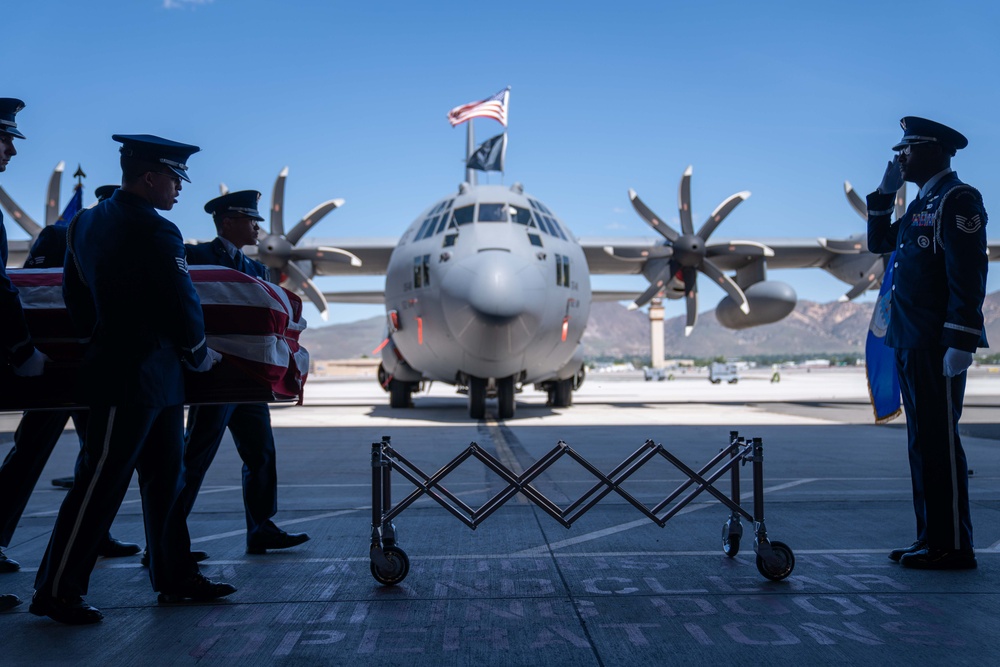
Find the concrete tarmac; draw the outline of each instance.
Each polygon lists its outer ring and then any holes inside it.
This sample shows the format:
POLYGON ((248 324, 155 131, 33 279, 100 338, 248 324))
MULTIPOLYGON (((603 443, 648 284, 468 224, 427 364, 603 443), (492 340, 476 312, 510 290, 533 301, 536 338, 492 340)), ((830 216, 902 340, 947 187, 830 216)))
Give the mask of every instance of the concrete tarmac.
MULTIPOLYGON (((302 547, 256 556, 246 555, 240 462, 228 435, 209 474, 190 520, 193 547, 211 553, 201 571, 238 587, 238 592, 217 604, 160 607, 137 558, 99 559, 87 599, 106 614, 97 626, 72 628, 27 613, 33 579, 64 492, 50 486, 49 479, 72 473, 76 436, 69 430, 53 454, 6 554, 22 563, 22 572, 0 575, 0 593, 17 593, 26 603, 1 615, 0 665, 159 665, 688 665, 696 662, 774 664, 1000 664, 1000 374, 975 368, 970 376, 962 438, 973 471, 970 490, 979 569, 959 572, 909 571, 888 560, 886 553, 915 539, 904 423, 874 426, 862 369, 783 371, 780 383, 770 383, 770 372, 746 375, 737 385, 710 385, 703 374, 684 374, 665 382, 643 382, 640 374, 591 374, 568 408, 547 408, 543 394, 529 389, 518 396, 516 418, 498 422, 492 400, 485 421, 469 421, 464 397, 440 384, 415 397, 415 408, 395 411, 373 379, 310 383, 304 405, 272 408, 279 458, 279 527, 312 536, 302 547), (474 442, 513 471, 525 470, 562 440, 606 474, 650 438, 696 469, 727 445, 731 431, 764 441, 765 523, 769 538, 787 544, 796 559, 791 575, 777 583, 760 575, 753 550, 753 526, 744 520, 742 548, 733 559, 723 554, 721 534, 730 510, 706 493, 697 497, 660 528, 614 492, 566 529, 531 501, 517 495, 472 531, 425 494, 395 519, 400 546, 409 557, 410 572, 398 586, 380 586, 370 574, 371 445, 389 435, 394 449, 430 475, 474 442)), ((597 482, 584 466, 563 457, 533 481, 536 489, 562 508, 568 506, 597 482)), ((467 460, 440 482, 460 501, 476 508, 506 486, 499 476, 475 460, 467 460)), ((689 478, 658 456, 622 484, 624 491, 651 508, 689 478)), ((112 529, 119 539, 143 542, 141 507, 135 479, 112 529)), ((18 416, 0 414, 0 454, 8 447, 18 416)), ((751 466, 741 468, 743 507, 752 512, 751 466)), ((393 502, 402 500, 414 486, 394 472, 393 502)), ((728 494, 728 476, 715 485, 728 494)))

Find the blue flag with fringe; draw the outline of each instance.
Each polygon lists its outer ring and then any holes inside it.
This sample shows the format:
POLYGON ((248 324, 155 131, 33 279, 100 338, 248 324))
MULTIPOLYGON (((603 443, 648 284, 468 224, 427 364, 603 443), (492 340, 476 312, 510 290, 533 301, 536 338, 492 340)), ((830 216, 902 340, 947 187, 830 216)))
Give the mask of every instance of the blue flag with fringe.
POLYGON ((76 213, 80 211, 82 207, 82 186, 75 186, 74 193, 70 200, 67 204, 59 218, 53 225, 65 227, 71 222, 76 213))
POLYGON ((889 259, 883 276, 878 298, 871 320, 865 346, 866 370, 870 396, 876 423, 881 424, 893 420, 901 414, 900 388, 895 359, 895 350, 883 343, 891 313, 892 277, 895 255, 894 251, 889 259))

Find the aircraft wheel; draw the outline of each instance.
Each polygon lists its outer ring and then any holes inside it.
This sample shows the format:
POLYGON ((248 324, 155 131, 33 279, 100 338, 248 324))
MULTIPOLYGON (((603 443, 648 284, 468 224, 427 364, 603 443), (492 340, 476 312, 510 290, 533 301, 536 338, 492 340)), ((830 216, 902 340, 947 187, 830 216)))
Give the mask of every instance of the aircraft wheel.
POLYGON ((485 409, 487 380, 482 378, 470 377, 468 397, 469 401, 469 413, 470 417, 477 420, 485 418, 485 409))
POLYGON ((510 419, 514 417, 515 413, 515 383, 514 376, 511 376, 497 380, 497 397, 499 409, 499 417, 502 419, 510 419))
POLYGON ((556 382, 551 394, 550 399, 552 406, 557 407, 570 407, 572 404, 572 378, 565 380, 560 380, 556 382))
POLYGON ((412 389, 412 383, 404 382, 396 380, 390 380, 389 384, 390 402, 390 407, 395 408, 407 408, 412 407, 411 395, 412 389))

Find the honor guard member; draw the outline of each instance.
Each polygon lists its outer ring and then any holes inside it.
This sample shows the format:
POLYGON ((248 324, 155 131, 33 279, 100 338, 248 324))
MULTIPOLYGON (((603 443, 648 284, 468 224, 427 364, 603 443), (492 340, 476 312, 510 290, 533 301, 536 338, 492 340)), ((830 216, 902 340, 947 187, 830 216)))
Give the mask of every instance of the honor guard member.
POLYGON ((138 474, 147 543, 150 553, 150 577, 160 603, 215 599, 231 594, 236 588, 204 578, 192 558, 185 518, 176 501, 182 485, 184 368, 205 372, 221 356, 206 347, 201 306, 187 270, 179 228, 156 212, 172 210, 184 181, 188 181, 186 159, 200 148, 150 135, 112 135, 121 144, 122 187, 108 199, 80 213, 70 225, 63 288, 65 303, 76 328, 91 339, 81 366, 80 390, 90 411, 86 442, 77 462, 74 483, 62 505, 35 581, 35 592, 29 611, 70 625, 100 622, 102 613, 84 601, 101 539, 105 536, 127 490, 134 469, 138 474))
MULTIPOLYGON (((10 367, 15 374, 22 377, 37 376, 43 372, 47 357, 34 347, 27 327, 18 292, 9 279, 6 270, 8 255, 8 243, 2 210, 0 210, 0 356, 0 364, 10 367)), ((4 172, 9 162, 17 153, 13 142, 14 138, 25 139, 24 135, 17 129, 15 116, 25 106, 21 100, 13 98, 0 98, 0 172, 4 172)), ((13 572, 19 569, 19 563, 7 558, 0 548, 0 572, 13 572)), ((1 595, 0 600, 0 610, 12 608, 21 602, 14 595, 1 595)))
MULTIPOLYGON (((206 473, 217 452, 227 427, 231 434, 243 463, 243 493, 247 526, 247 553, 261 554, 270 549, 282 549, 298 545, 310 539, 306 533, 290 534, 277 527, 270 519, 277 513, 277 487, 275 443, 267 403, 249 404, 192 406, 189 411, 185 442, 185 486, 180 499, 189 514, 206 473)), ((247 246, 257 246, 260 222, 265 219, 258 212, 259 191, 248 190, 229 193, 209 201, 205 206, 205 211, 212 214, 218 235, 211 243, 185 246, 188 264, 212 264, 232 268, 265 281, 270 281, 269 269, 260 262, 246 257, 240 248, 247 246)))
POLYGON ((976 568, 968 489, 968 467, 957 425, 962 412, 967 373, 977 347, 987 347, 982 309, 986 290, 987 258, 986 212, 980 192, 962 182, 950 166, 951 158, 968 144, 966 137, 948 126, 918 117, 902 118, 903 138, 892 148, 897 154, 888 165, 878 190, 867 197, 869 251, 881 254, 895 252, 889 319, 885 343, 894 349, 906 417, 917 539, 911 546, 892 551, 889 556, 906 567, 939 570, 976 568), (919 193, 900 220, 891 222, 895 193, 905 180, 919 185, 919 193))
MULTIPOLYGON (((81 449, 83 448, 88 414, 86 410, 34 410, 24 412, 14 436, 14 445, 0 467, 0 548, 6 548, 10 542, 32 492, 68 421, 72 417, 81 449)), ((65 254, 68 223, 60 218, 56 223, 45 227, 31 248, 24 266, 31 269, 62 268, 65 254)), ((104 557, 124 557, 138 554, 141 550, 140 545, 117 540, 108 533, 98 548, 98 555, 104 557)), ((11 572, 19 569, 19 563, 4 556, 0 550, 0 572, 11 572)), ((73 478, 69 477, 64 489, 72 486, 73 478)), ((100 201, 100 187, 96 193, 100 201)))

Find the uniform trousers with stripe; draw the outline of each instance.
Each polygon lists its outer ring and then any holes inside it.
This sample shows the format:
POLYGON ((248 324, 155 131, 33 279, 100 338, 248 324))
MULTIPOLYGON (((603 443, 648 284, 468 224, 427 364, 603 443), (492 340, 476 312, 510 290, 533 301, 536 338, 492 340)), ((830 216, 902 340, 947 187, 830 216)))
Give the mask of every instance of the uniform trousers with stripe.
MULTIPOLYGON (((78 435, 82 436, 86 427, 87 411, 51 410, 33 410, 24 413, 14 435, 14 446, 8 453, 0 469, 0 548, 8 547, 30 497, 55 446, 62 434, 68 421, 72 417, 78 435)), ((83 438, 79 437, 80 446, 83 447, 83 438)))
POLYGON ((969 499, 968 464, 958 431, 958 423, 962 412, 967 373, 950 378, 943 376, 944 347, 932 349, 896 349, 895 355, 907 425, 909 461, 918 539, 926 541, 931 549, 958 550, 973 550, 973 538, 969 499))
POLYGON ((215 457, 228 427, 243 463, 242 480, 248 543, 256 537, 280 531, 270 520, 277 512, 277 481, 275 444, 271 424, 269 408, 266 404, 230 404, 226 405, 199 405, 190 407, 185 438, 185 484, 180 501, 187 517, 193 507, 207 471, 215 457))
POLYGON ((190 539, 184 514, 176 501, 183 485, 183 405, 161 407, 92 406, 85 445, 77 461, 74 484, 61 505, 52 534, 36 578, 36 591, 58 597, 86 595, 101 538, 107 534, 127 490, 134 470, 138 472, 147 546, 150 556, 150 577, 154 591, 172 592, 186 579, 199 570, 190 557, 190 539))

